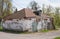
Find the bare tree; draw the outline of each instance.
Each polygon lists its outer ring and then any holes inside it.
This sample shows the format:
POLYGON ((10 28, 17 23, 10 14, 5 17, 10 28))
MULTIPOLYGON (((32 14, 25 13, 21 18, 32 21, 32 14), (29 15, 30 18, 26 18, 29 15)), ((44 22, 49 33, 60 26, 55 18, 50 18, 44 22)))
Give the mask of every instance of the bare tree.
POLYGON ((47 8, 47 12, 45 12, 49 14, 52 10, 52 8, 50 4, 47 8))
POLYGON ((30 6, 32 10, 38 10, 40 8, 37 2, 33 1, 29 3, 31 4, 28 6, 30 6))
POLYGON ((34 1, 30 2, 29 7, 30 5, 30 10, 31 8, 36 15, 40 15, 40 12, 42 12, 42 10, 40 10, 40 7, 37 2, 34 1))
POLYGON ((5 10, 4 8, 4 12, 3 16, 4 14, 8 15, 12 13, 11 11, 12 7, 12 5, 11 0, 4 0, 5 10))

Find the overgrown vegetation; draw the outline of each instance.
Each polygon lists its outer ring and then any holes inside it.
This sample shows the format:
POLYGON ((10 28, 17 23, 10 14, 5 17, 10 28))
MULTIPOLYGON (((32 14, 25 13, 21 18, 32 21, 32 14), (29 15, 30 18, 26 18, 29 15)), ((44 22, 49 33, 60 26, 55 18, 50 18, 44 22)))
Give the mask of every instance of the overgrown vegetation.
POLYGON ((54 18, 54 23, 56 27, 60 27, 60 17, 57 15, 55 15, 54 18))
POLYGON ((55 37, 57 38, 53 38, 56 39, 60 39, 60 37, 55 37))
POLYGON ((56 7, 56 8, 55 7, 54 8, 50 6, 48 9, 48 10, 46 10, 46 14, 50 15, 51 17, 53 17, 53 19, 54 21, 53 22, 54 24, 57 29, 57 27, 60 27, 60 7, 56 7), (53 12, 53 11, 55 11, 53 12), (50 10, 49 9, 50 9, 50 10), (49 11, 48 10, 49 10, 49 11))

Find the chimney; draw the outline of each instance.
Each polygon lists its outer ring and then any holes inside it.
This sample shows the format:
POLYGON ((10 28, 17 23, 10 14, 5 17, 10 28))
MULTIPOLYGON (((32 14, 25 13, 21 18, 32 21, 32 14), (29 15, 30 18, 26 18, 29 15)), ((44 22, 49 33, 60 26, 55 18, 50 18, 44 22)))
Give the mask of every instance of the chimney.
POLYGON ((36 15, 40 16, 42 12, 42 10, 36 10, 38 11, 34 11, 35 15, 36 15))
POLYGON ((15 14, 17 11, 17 7, 15 10, 15 14))
POLYGON ((42 10, 39 10, 39 16, 41 16, 42 10))

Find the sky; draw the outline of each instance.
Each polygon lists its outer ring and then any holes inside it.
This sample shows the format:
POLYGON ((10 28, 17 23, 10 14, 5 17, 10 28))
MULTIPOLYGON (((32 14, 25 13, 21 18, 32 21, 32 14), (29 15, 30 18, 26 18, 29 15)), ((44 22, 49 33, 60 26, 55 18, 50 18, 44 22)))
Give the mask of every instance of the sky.
MULTIPOLYGON (((20 10, 27 7, 28 5, 29 7, 29 3, 32 1, 33 1, 33 0, 14 0, 11 2, 13 3, 13 7, 18 8, 16 9, 20 10)), ((45 4, 45 6, 51 5, 53 7, 60 7, 60 0, 35 0, 34 1, 35 1, 39 4, 38 5, 42 7, 42 4, 45 4)))

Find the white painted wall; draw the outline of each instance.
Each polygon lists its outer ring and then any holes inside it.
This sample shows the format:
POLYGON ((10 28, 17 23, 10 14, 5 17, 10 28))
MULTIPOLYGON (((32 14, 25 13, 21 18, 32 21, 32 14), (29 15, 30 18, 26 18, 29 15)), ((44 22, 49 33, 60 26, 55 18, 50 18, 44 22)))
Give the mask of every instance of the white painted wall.
POLYGON ((4 28, 10 30, 10 29, 15 30, 20 30, 18 31, 24 30, 22 31, 28 30, 32 28, 32 22, 35 20, 22 20, 14 21, 16 20, 12 21, 14 20, 10 21, 12 20, 8 20, 6 21, 2 24, 4 28))
MULTIPOLYGON (((2 24, 4 28, 10 30, 10 29, 19 31, 23 31, 27 30, 32 31, 32 22, 33 24, 34 20, 17 20, 19 21, 13 20, 8 20, 2 23, 2 24)), ((46 24, 47 26, 47 24, 44 23, 44 20, 40 21, 39 20, 37 27, 37 29, 38 31, 42 29, 47 28, 46 24), (43 22, 43 27, 42 25, 43 22)), ((49 22, 49 19, 46 21, 49 22)))

